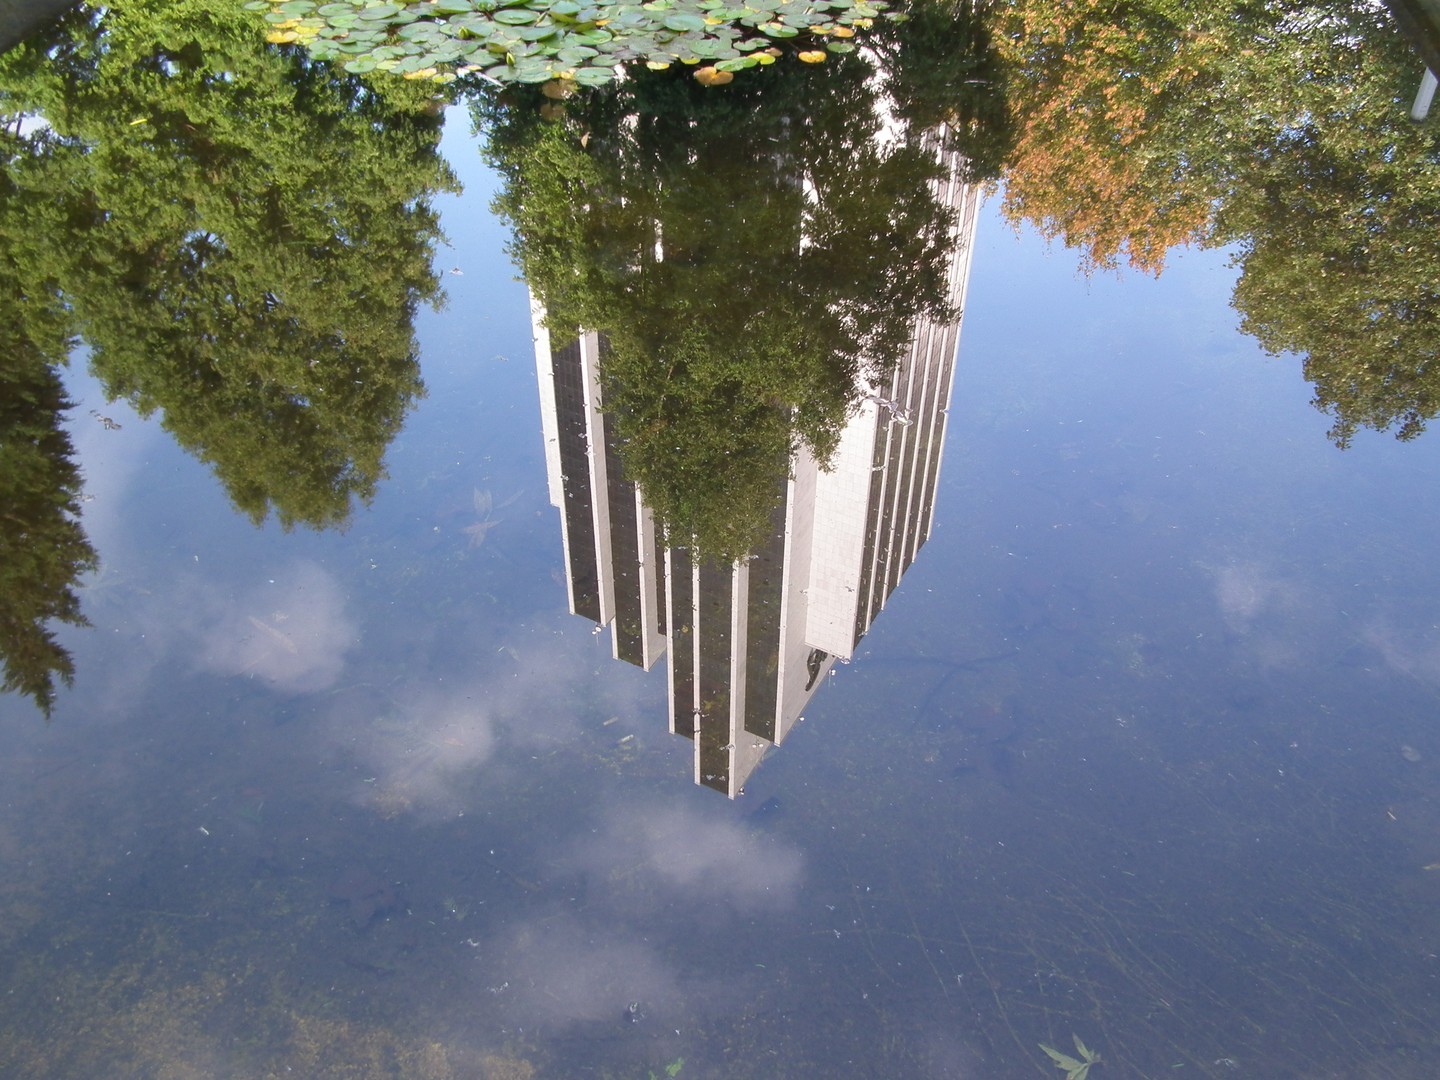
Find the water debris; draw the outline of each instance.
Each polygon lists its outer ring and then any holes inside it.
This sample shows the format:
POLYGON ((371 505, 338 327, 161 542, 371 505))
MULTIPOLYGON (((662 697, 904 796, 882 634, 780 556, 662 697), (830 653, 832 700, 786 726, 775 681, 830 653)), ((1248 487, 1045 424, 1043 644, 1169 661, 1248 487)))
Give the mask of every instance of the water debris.
POLYGON ((1087 1080, 1091 1066, 1102 1062, 1100 1055, 1086 1047, 1078 1035, 1071 1034, 1078 1053, 1082 1056, 1080 1061, 1043 1043, 1039 1046, 1052 1060, 1057 1067, 1066 1071, 1066 1080, 1087 1080))
POLYGON ((1402 744, 1399 749, 1402 757, 1408 762, 1414 763, 1418 763, 1423 760, 1423 755, 1414 747, 1407 744, 1402 744))
POLYGON ((282 631, 266 622, 254 616, 248 616, 248 621, 257 629, 261 631, 282 649, 292 655, 299 655, 299 647, 293 639, 282 631))
POLYGON ((472 550, 483 544, 490 531, 503 520, 493 516, 495 511, 504 509, 518 500, 523 493, 523 489, 496 505, 490 491, 477 488, 472 488, 472 505, 478 520, 460 530, 468 537, 468 545, 472 550))

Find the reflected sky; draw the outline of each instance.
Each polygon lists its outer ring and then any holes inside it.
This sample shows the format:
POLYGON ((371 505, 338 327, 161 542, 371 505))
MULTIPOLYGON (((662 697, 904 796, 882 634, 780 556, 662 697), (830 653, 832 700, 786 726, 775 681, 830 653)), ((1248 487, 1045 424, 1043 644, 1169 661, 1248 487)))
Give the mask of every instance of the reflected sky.
POLYGON ((1440 443, 1363 432, 1338 451, 1294 361, 1269 357, 1238 329, 1226 251, 1174 255, 1162 276, 1078 274, 1075 258, 982 209, 932 538, 849 665, 834 666, 793 735, 733 803, 693 785, 691 744, 667 733, 665 676, 617 662, 590 622, 567 614, 559 516, 548 500, 527 292, 502 253, 509 234, 485 208, 497 188, 457 112, 442 147, 467 190, 436 198, 448 244, 436 256, 449 306, 416 317, 427 393, 386 453, 389 478, 342 532, 287 531, 237 515, 208 469, 71 367, 69 428, 85 478, 84 524, 103 564, 82 592, 92 629, 63 629, 78 675, 47 726, 24 699, 0 698, 0 967, 7 1005, 0 1071, 35 1077, 316 1075, 529 1076, 688 1076, 1055 1076, 1040 1044, 1068 1051, 1076 1034, 1105 1058, 1095 1076, 1423 1077, 1436 1049, 1440 894, 1437 578, 1431 554, 1440 443))

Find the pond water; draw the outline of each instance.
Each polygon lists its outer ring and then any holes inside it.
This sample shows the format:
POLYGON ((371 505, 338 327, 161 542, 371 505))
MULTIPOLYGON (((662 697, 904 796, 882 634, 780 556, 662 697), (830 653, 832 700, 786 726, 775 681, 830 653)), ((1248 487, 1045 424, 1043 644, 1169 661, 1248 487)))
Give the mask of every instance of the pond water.
MULTIPOLYGON (((1440 1067, 1440 567, 1440 440, 1370 430, 1427 409, 1419 359, 1411 398, 1337 436, 1338 413, 1321 411, 1296 351, 1271 355, 1241 324, 1237 285, 1274 251, 1250 240, 1173 249, 1158 277, 1133 268, 1082 273, 1083 257, 1021 223, 994 182, 963 189, 978 207, 959 230, 969 275, 947 413, 935 412, 929 536, 848 656, 799 636, 766 660, 761 623, 720 613, 731 647, 706 691, 672 690, 674 646, 649 667, 616 659, 624 634, 665 635, 579 615, 583 557, 547 445, 545 341, 507 246, 552 273, 560 241, 512 230, 547 192, 474 129, 465 104, 362 123, 410 173, 389 172, 320 123, 310 134, 264 103, 254 130, 209 139, 237 99, 122 87, 86 121, 68 93, 45 85, 26 100, 15 68, 2 69, 13 140, 73 137, 99 149, 66 164, 60 147, 10 152, 7 204, 43 230, 0 220, 14 290, 12 388, 46 363, 32 265, 48 265, 76 344, 62 378, 74 508, 94 556, 67 554, 87 625, 49 623, 74 678, 55 660, 48 722, 42 678, 0 698, 0 1075, 22 1077, 1023 1077, 1105 1077, 1428 1078, 1440 1067), (771 677, 800 705, 758 721, 727 700, 771 677), (48 153, 75 186, 25 185, 27 164, 48 153), (507 220, 491 208, 524 181, 527 203, 507 220), (257 151, 261 138, 306 140, 306 153, 257 151), (65 197, 93 194, 80 230, 65 197)), ((759 210, 805 190, 879 234, 848 186, 747 151, 772 180, 693 247, 679 225, 729 149, 720 141, 679 153, 700 167, 634 216, 664 219, 660 263, 752 265, 725 238, 754 244, 755 280, 671 281, 635 302, 659 310, 690 286, 784 312, 833 268, 759 210), (794 288, 773 277, 788 260, 811 275, 794 288)), ((803 528, 801 464, 744 491, 726 515, 803 528)), ((781 547, 739 563, 752 594, 798 618, 801 577, 779 579, 781 547)), ((730 571, 709 563, 694 578, 642 542, 630 569, 732 596, 730 571)), ((921 428, 879 383, 858 411, 896 439, 921 428)), ((6 559, 44 564, 62 532, 24 531, 12 512, 6 559)), ((903 239, 885 279, 924 288, 925 258, 903 239)), ((617 214, 570 250, 634 243, 617 214)), ((663 611, 673 635, 689 611, 705 633, 712 610, 682 596, 663 611)), ((9 569, 7 623, 17 622, 28 577, 9 569)), ((800 312, 819 327, 826 306, 873 316, 862 296, 800 312)), ((356 115, 374 104, 295 78, 356 115)), ((826 533, 812 521, 814 598, 826 533)), ((297 48, 257 45, 257 53, 300 65, 297 48)), ((1314 299, 1292 277, 1293 304, 1315 319, 1314 299)), ((26 671, 9 627, 7 675, 26 671)), ((590 219, 550 222, 563 240, 590 219)), ((1433 238, 1416 262, 1434 281, 1433 238)))

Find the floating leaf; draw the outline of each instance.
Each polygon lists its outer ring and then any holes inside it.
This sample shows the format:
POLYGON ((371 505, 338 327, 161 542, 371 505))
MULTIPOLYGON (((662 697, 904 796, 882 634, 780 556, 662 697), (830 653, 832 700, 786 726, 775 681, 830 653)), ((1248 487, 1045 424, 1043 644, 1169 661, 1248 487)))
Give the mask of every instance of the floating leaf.
POLYGON ((248 0, 247 10, 263 12, 273 43, 304 45, 319 59, 335 58, 354 74, 387 69, 416 80, 450 81, 457 72, 479 71, 470 59, 489 54, 487 76, 502 82, 546 82, 562 78, 581 86, 602 86, 614 80, 616 65, 641 60, 652 70, 663 70, 677 62, 697 67, 697 79, 721 86, 736 72, 771 63, 781 54, 770 44, 804 34, 819 39, 799 54, 804 63, 821 63, 827 52, 851 52, 856 31, 867 28, 886 6, 873 0, 422 0, 406 5, 380 0, 248 0))
POLYGON ((722 71, 713 66, 699 67, 693 74, 696 80, 705 86, 715 86, 727 84, 735 79, 733 73, 729 71, 722 71))
POLYGON ((613 69, 602 67, 587 66, 577 69, 574 74, 575 82, 580 85, 593 88, 606 85, 612 82, 615 77, 613 69))

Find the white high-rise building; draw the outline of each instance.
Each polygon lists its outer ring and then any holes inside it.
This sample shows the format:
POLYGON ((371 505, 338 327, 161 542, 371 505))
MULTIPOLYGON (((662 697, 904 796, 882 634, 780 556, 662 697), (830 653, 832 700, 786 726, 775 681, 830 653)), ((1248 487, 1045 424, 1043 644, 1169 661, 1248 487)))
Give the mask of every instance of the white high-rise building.
POLYGON ((611 629, 613 656, 649 670, 664 652, 669 657, 670 731, 694 739, 694 780, 734 798, 771 746, 782 742, 836 660, 848 660, 930 535, 980 193, 959 179, 961 161, 952 156, 938 195, 956 211, 949 283, 955 321, 917 323, 907 352, 884 385, 871 387, 824 472, 807 452, 796 455, 769 542, 748 559, 730 566, 694 562, 685 548, 662 548, 656 524, 640 493, 623 476, 602 404, 599 372, 606 342, 588 331, 555 350, 538 303, 532 305, 550 500, 561 511, 570 611, 611 629))

